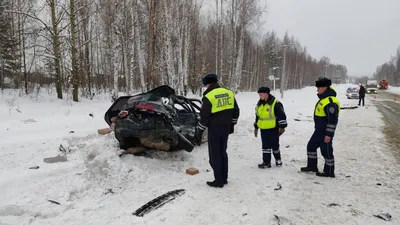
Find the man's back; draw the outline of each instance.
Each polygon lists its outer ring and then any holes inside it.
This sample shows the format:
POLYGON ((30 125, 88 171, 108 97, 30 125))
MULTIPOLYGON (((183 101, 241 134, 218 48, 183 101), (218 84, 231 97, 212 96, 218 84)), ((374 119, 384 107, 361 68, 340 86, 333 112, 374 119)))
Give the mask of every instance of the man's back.
POLYGON ((235 124, 239 116, 240 112, 238 105, 232 91, 221 87, 217 84, 214 84, 207 89, 204 93, 202 109, 200 113, 201 119, 200 123, 208 127, 216 125, 230 125, 234 122, 235 124))

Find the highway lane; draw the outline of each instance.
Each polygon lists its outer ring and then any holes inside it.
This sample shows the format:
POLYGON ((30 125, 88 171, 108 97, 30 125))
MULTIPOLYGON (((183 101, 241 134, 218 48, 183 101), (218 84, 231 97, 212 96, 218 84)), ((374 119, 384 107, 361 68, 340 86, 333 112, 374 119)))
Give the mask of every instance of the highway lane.
POLYGON ((366 102, 373 101, 377 107, 384 117, 385 124, 384 133, 397 160, 400 162, 400 95, 394 94, 383 90, 379 90, 378 94, 367 94, 366 98, 366 102))

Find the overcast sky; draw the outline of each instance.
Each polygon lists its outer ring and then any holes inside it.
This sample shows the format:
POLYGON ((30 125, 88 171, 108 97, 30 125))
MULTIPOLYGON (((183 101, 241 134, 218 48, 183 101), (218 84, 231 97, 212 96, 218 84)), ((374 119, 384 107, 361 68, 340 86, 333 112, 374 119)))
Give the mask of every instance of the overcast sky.
POLYGON ((268 11, 268 15, 264 18, 266 21, 266 29, 272 29, 277 31, 279 36, 283 36, 286 30, 295 35, 303 45, 307 47, 310 54, 318 59, 323 56, 328 56, 332 62, 346 65, 350 76, 372 75, 377 66, 389 60, 391 55, 395 54, 397 48, 400 44, 400 0, 261 0, 267 1, 268 11))

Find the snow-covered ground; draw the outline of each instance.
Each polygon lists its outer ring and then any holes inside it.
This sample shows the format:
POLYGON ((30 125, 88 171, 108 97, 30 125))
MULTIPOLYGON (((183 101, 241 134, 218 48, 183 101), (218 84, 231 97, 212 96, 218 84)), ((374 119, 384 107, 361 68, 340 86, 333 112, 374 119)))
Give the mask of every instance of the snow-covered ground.
POLYGON ((389 92, 400 95, 400 87, 398 87, 388 86, 390 87, 386 90, 389 92))
MULTIPOLYGON (((4 95, 0 100, 0 225, 46 224, 83 224, 87 225, 138 224, 279 224, 274 215, 281 217, 280 224, 291 224, 313 224, 389 224, 373 215, 388 212, 393 216, 391 224, 400 224, 400 191, 399 167, 391 152, 386 146, 382 128, 384 124, 373 102, 366 100, 366 107, 341 111, 339 125, 334 142, 334 151, 336 163, 336 179, 324 178, 298 172, 301 167, 306 165, 306 144, 313 131, 312 114, 317 97, 315 87, 286 91, 283 99, 276 95, 284 104, 290 126, 280 140, 284 166, 261 170, 256 167, 261 161, 261 139, 253 137, 254 106, 258 99, 257 93, 242 93, 236 96, 242 112, 239 121, 229 141, 229 184, 221 189, 210 188, 204 183, 213 178, 208 161, 207 145, 197 146, 192 153, 182 152, 169 153, 153 152, 151 157, 118 156, 118 146, 113 134, 103 136, 97 135, 97 129, 107 127, 102 117, 111 103, 108 97, 103 96, 73 104, 42 93, 39 97, 25 97, 21 98, 4 95), (143 217, 131 215, 136 209, 156 197, 169 191, 181 188, 186 189, 186 193, 169 203, 143 217), (42 159, 58 155, 60 144, 71 151, 66 162, 47 164, 42 159), (193 176, 185 174, 185 168, 196 167, 201 172, 193 176), (274 190, 279 182, 282 186, 282 190, 274 190), (13 101, 16 108, 9 108, 13 101), (28 169, 37 165, 39 169, 28 169), (58 201, 59 205, 47 200, 58 201)), ((345 100, 346 85, 336 86, 342 105, 355 105, 357 100, 345 100)), ((322 170, 323 159, 318 151, 320 168, 322 170)))

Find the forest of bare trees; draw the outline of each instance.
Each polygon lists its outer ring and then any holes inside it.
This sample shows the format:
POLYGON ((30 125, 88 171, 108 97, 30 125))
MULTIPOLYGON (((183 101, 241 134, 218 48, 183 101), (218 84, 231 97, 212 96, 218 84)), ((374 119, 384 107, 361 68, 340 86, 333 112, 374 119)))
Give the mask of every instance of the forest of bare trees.
POLYGON ((253 91, 261 85, 272 86, 272 82, 267 77, 273 73, 280 78, 276 83, 278 89, 282 83, 283 89, 297 89, 314 84, 315 79, 320 76, 328 76, 336 82, 344 82, 347 78, 347 70, 345 66, 332 63, 328 57, 314 58, 296 38, 288 33, 280 38, 273 30, 263 31, 261 18, 267 11, 260 6, 259 0, 116 0, 0 0, 0 84, 2 88, 12 87, 21 89, 27 94, 44 85, 56 87, 58 99, 65 98, 65 93, 71 93, 74 101, 100 91, 116 93, 123 91, 129 93, 148 90, 162 84, 168 84, 182 94, 189 92, 201 93, 201 77, 210 72, 217 73, 223 85, 235 91, 253 91))
POLYGON ((396 55, 391 57, 391 59, 387 62, 383 63, 383 64, 378 66, 375 73, 374 74, 374 78, 378 80, 386 79, 389 83, 389 85, 394 86, 400 86, 400 46, 399 46, 396 51, 396 55))

